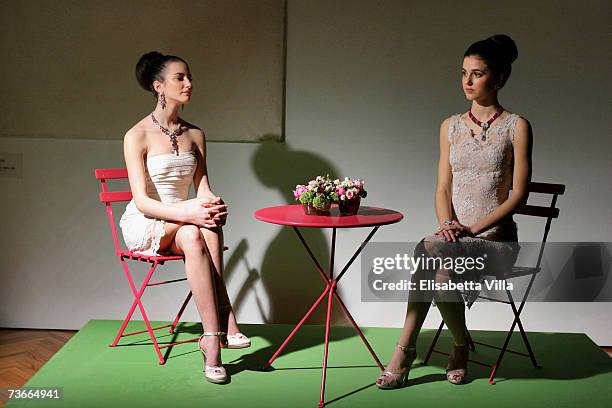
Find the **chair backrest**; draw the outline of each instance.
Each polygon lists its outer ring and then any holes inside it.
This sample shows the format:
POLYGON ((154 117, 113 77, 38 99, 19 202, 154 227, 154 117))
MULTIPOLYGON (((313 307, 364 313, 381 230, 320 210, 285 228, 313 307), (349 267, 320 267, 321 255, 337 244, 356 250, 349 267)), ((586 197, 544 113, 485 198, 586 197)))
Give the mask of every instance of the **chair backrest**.
POLYGON ((132 200, 132 195, 131 191, 109 191, 108 189, 107 180, 116 179, 128 179, 128 173, 126 168, 110 168, 106 169, 95 169, 95 176, 101 183, 101 191, 99 195, 99 198, 101 202, 105 203, 108 217, 113 237, 116 252, 121 250, 115 221, 113 213, 112 203, 119 202, 126 202, 132 200))
POLYGON ((542 258, 546 242, 549 232, 552 220, 559 217, 559 208, 556 207, 558 195, 564 195, 565 189, 565 185, 561 184, 557 184, 534 182, 529 182, 528 189, 531 198, 533 193, 546 194, 551 196, 550 205, 548 206, 531 205, 525 204, 518 208, 515 214, 545 218, 546 218, 546 222, 537 262, 536 267, 539 268, 541 263, 542 258))

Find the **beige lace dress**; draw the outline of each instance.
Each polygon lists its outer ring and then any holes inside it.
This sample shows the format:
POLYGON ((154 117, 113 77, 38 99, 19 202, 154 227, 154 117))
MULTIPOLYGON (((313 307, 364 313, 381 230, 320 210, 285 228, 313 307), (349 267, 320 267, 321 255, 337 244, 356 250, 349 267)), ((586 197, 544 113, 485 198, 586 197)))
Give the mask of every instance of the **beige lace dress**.
MULTIPOLYGON (((194 150, 177 154, 163 154, 147 157, 146 162, 146 190, 148 196, 164 203, 174 203, 188 199, 189 190, 197 164, 196 156, 194 150)), ((125 211, 120 220, 120 225, 126 246, 130 251, 146 255, 157 255, 161 240, 164 235, 164 221, 146 216, 138 210, 133 200, 128 203, 125 211)))
MULTIPOLYGON (((448 137, 450 144, 450 153, 449 160, 452 170, 452 204, 454 215, 461 224, 470 225, 489 214, 508 198, 512 186, 513 170, 513 138, 518 115, 512 114, 498 120, 488 131, 484 141, 479 135, 474 135, 459 113, 450 118, 448 137)), ((519 250, 516 225, 511 215, 493 227, 473 237, 461 237, 457 243, 446 243, 443 237, 432 235, 423 240, 439 244, 440 255, 449 256, 480 256, 487 253, 486 270, 452 275, 451 281, 476 281, 482 283, 484 273, 496 273, 511 268, 515 261, 519 250)), ((466 304, 470 307, 479 291, 469 291, 462 294, 466 304)))

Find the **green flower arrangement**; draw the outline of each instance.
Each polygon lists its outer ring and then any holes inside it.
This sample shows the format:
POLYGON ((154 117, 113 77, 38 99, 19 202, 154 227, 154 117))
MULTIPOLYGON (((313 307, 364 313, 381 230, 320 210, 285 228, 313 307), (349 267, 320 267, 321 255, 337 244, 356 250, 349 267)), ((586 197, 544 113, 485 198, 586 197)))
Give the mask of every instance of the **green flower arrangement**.
POLYGON ((320 211, 328 211, 332 204, 338 202, 340 198, 336 190, 336 183, 327 174, 325 177, 321 176, 317 176, 314 180, 309 181, 307 185, 297 185, 295 190, 293 192, 295 199, 305 206, 311 206, 320 211))

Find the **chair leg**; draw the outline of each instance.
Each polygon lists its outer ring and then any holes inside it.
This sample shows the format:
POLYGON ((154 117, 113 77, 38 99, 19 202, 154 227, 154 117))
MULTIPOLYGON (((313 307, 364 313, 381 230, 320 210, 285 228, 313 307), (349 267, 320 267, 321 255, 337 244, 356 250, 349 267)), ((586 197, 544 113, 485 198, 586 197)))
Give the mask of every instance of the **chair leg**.
POLYGON ((525 331, 524 330, 521 322, 520 319, 517 322, 524 344, 529 354, 532 363, 535 369, 536 368, 541 368, 542 366, 538 364, 536 358, 529 341, 525 331))
MULTIPOLYGON (((114 340, 110 345, 110 347, 115 347, 118 343, 124 332, 133 314, 138 303, 135 299, 125 317, 121 327, 117 334, 114 340)), ((125 273, 128 278, 128 282, 132 285, 130 276, 129 272, 129 268, 125 260, 122 257, 120 260, 125 273)))
POLYGON ((127 263, 121 258, 122 265, 127 279, 135 299, 132 305, 131 312, 128 313, 128 317, 124 322, 120 331, 117 336, 116 340, 117 342, 122 335, 130 319, 136 305, 138 306, 150 337, 153 344, 160 364, 165 364, 165 359, 162 354, 152 328, 144 307, 141 301, 141 298, 158 264, 154 262, 148 272, 141 286, 140 290, 137 290, 128 268, 127 263))
POLYGON ((514 317, 512 324, 508 332, 500 353, 496 362, 493 366, 491 374, 489 380, 489 384, 495 384, 494 378, 501 364, 504 355, 506 351, 515 328, 517 324, 517 322, 520 323, 520 312, 522 309, 522 305, 520 310, 517 309, 510 291, 506 290, 509 300, 510 305, 512 309, 514 317))
POLYGON ((496 362, 493 366, 491 374, 488 382, 492 385, 495 383, 494 378, 501 364, 504 355, 506 351, 513 332, 516 325, 516 320, 514 320, 508 333, 507 334, 506 338, 496 362))
POLYGON ((444 321, 442 320, 431 344, 430 345, 429 349, 425 358, 423 361, 423 364, 427 364, 434 350, 436 344, 444 326, 444 321))
MULTIPOLYGON (((515 320, 519 328, 520 333, 524 344, 529 354, 529 356, 534 367, 535 368, 541 368, 536 359, 525 331, 524 330, 522 323, 520 319, 520 314, 525 304, 526 296, 521 303, 520 308, 519 306, 518 310, 513 302, 510 303, 515 317, 515 320)), ((513 300, 511 293, 507 289, 508 299, 513 300)))

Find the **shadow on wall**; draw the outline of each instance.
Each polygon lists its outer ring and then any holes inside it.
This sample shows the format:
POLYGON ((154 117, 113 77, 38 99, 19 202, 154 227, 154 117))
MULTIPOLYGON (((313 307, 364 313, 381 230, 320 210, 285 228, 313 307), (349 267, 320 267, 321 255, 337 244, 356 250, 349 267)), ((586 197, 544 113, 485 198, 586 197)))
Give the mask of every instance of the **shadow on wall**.
POLYGON ((239 264, 243 263, 248 273, 247 277, 243 281, 239 291, 237 295, 231 299, 233 311, 237 314, 241 308, 246 297, 250 292, 255 294, 257 305, 262 304, 255 289, 255 284, 260 277, 257 268, 252 267, 248 259, 247 254, 249 248, 248 241, 243 238, 238 244, 235 249, 232 250, 231 255, 227 260, 224 267, 224 279, 228 282, 229 277, 234 274, 239 264))
MULTIPOLYGON (((285 227, 280 229, 278 234, 271 242, 266 251, 262 262, 260 276, 269 301, 269 313, 262 312, 265 322, 278 324, 285 323, 296 323, 320 295, 324 288, 324 284, 314 264, 292 229, 285 227)), ((259 180, 267 187, 279 190, 285 202, 278 205, 296 203, 292 192, 297 184, 305 183, 319 175, 329 174, 333 178, 337 177, 337 170, 325 159, 312 153, 301 151, 292 151, 288 143, 262 143, 252 158, 252 166, 259 180)), ((330 248, 325 235, 319 228, 301 228, 302 234, 323 268, 328 268, 330 248)), ((325 302, 322 302, 307 323, 320 324, 325 322, 325 302)), ((345 323, 342 311, 334 306, 332 317, 332 324, 345 323)))
POLYGON ((612 263, 611 248, 609 243, 591 242, 585 242, 576 244, 573 248, 567 249, 571 244, 564 245, 555 243, 548 244, 550 255, 546 251, 540 280, 533 284, 536 295, 540 291, 546 295, 538 297, 534 295, 533 299, 538 301, 555 302, 606 302, 611 300, 612 295, 609 291, 610 268, 612 263), (563 259, 568 258, 557 272, 557 265, 549 265, 546 257, 563 259), (571 254, 566 256, 567 250, 571 250, 571 254), (555 247, 562 247, 563 252, 555 247), (554 251, 550 251, 551 246, 554 251))

